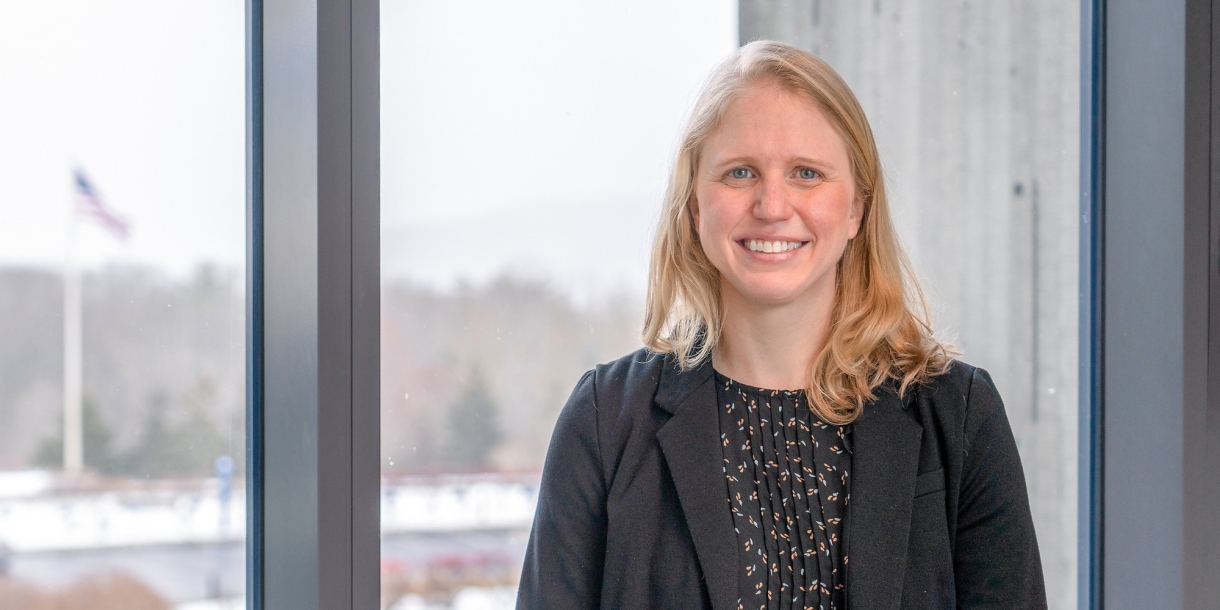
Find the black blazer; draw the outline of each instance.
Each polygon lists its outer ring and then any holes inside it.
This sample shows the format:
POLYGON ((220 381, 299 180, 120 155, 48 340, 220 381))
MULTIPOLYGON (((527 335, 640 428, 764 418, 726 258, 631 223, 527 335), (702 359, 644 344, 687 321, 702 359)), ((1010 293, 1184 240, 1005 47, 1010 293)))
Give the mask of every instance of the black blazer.
MULTIPOLYGON (((715 391, 710 364, 683 373, 672 358, 640 351, 585 373, 560 415, 549 447, 518 594, 518 609, 737 609, 738 555, 722 465, 715 391)), ((1000 397, 986 371, 955 361, 949 371, 900 399, 890 384, 882 387, 854 424, 851 500, 844 543, 847 556, 847 600, 851 610, 986 608, 1046 608, 1043 578, 1021 464, 1000 397)))

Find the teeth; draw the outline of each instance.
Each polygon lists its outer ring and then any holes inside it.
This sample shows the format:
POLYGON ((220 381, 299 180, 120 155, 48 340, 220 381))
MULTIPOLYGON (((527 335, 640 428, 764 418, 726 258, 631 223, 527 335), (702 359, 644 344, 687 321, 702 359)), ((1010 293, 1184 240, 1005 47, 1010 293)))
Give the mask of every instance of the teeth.
POLYGON ((750 251, 769 253, 780 253, 795 249, 801 246, 803 242, 768 241, 758 240, 746 240, 747 247, 750 251))

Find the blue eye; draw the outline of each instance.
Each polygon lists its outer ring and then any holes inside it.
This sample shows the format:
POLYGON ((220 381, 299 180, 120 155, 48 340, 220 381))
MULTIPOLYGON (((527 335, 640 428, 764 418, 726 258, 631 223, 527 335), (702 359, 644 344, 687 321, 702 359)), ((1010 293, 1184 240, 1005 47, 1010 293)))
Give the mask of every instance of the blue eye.
POLYGON ((737 168, 729 171, 729 176, 734 179, 738 179, 741 180, 750 178, 752 174, 750 170, 746 168, 737 168))
POLYGON ((800 168, 797 172, 798 177, 803 180, 812 180, 818 178, 819 176, 818 172, 809 168, 800 168))

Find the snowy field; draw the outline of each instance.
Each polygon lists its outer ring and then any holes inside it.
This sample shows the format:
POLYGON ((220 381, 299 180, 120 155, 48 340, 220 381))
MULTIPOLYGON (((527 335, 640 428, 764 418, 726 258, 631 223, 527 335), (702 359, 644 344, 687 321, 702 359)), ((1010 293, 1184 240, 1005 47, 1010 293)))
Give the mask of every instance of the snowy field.
MULTIPOLYGON (((215 543, 244 540, 246 517, 244 494, 239 489, 225 502, 215 479, 202 480, 192 488, 159 488, 152 485, 81 492, 55 490, 50 473, 3 473, 16 481, 4 489, 4 476, 0 474, 0 542, 14 553, 46 552, 134 546, 215 543)), ((533 481, 480 476, 419 480, 383 486, 381 508, 383 533, 466 531, 484 529, 529 529, 538 492, 533 481)))
MULTIPOLYGON (((48 472, 0 473, 0 556, 7 548, 9 575, 49 588, 62 587, 74 579, 109 569, 129 572, 175 604, 176 610, 236 610, 243 607, 246 509, 243 490, 238 486, 227 498, 216 479, 187 482, 148 482, 114 481, 68 487, 48 472)), ((382 488, 383 578, 408 578, 423 572, 442 572, 442 578, 477 571, 496 574, 486 585, 449 589, 445 604, 410 592, 395 598, 392 610, 487 609, 512 608, 515 591, 504 576, 518 570, 537 497, 537 476, 472 475, 468 476, 386 480, 382 488)))
MULTIPOLYGON (((390 606, 387 610, 511 610, 515 609, 516 589, 512 587, 482 588, 471 587, 461 590, 450 605, 431 605, 419 596, 409 596, 390 606)), ((243 610, 245 600, 237 599, 230 600, 185 602, 176 606, 174 610, 243 610)))

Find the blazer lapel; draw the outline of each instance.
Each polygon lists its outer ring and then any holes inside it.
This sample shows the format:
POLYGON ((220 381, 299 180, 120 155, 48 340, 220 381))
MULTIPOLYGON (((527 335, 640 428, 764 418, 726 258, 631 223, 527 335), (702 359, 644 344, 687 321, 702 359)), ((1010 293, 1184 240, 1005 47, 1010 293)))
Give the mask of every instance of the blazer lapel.
POLYGON ((680 371, 668 357, 656 395, 656 404, 672 414, 671 419, 663 425, 656 435, 677 490, 682 509, 689 527, 713 608, 717 610, 730 610, 736 601, 736 549, 734 528, 727 505, 728 491, 723 472, 716 397, 711 364, 706 364, 692 371, 680 371))
POLYGON ((878 398, 866 404, 862 414, 853 425, 850 503, 847 526, 847 588, 850 607, 884 610, 897 609, 900 605, 907 557, 910 525, 922 430, 921 426, 906 413, 903 403, 887 385, 878 389, 878 398))

